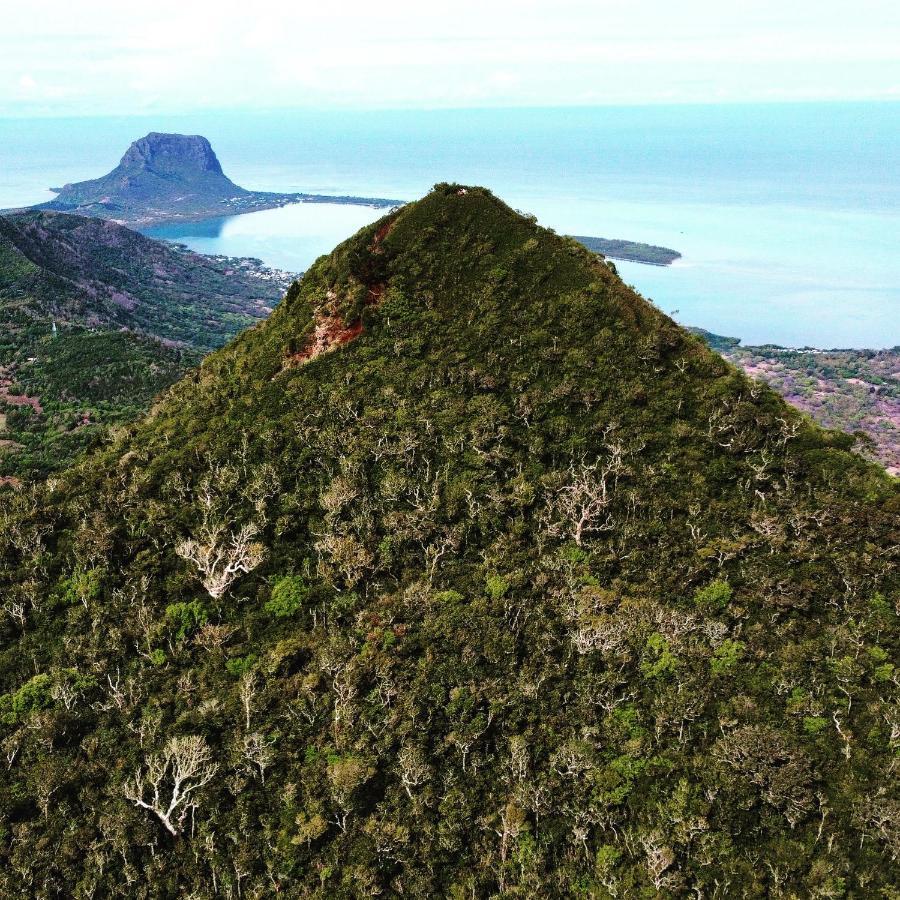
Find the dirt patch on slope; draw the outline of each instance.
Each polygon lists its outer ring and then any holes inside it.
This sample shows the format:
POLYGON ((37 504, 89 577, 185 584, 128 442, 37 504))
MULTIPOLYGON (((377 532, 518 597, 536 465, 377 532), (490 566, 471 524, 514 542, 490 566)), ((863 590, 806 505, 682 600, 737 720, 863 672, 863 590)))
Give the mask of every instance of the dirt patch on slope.
POLYGON ((9 406, 31 406, 35 412, 40 415, 43 411, 39 398, 23 395, 11 394, 9 391, 13 383, 12 379, 7 373, 8 370, 3 370, 0 374, 0 405, 5 404, 9 406))
POLYGON ((287 363, 297 365, 303 364, 337 347, 350 342, 362 333, 363 327, 361 319, 357 319, 347 326, 339 315, 330 315, 318 319, 313 332, 306 346, 298 352, 288 356, 287 363))
MULTIPOLYGON (((348 323, 343 318, 336 310, 338 298, 334 291, 329 291, 323 304, 316 312, 314 329, 302 349, 286 356, 285 367, 304 364, 319 356, 356 339, 363 331, 363 322, 359 317, 348 323)), ((375 307, 382 301, 386 288, 384 282, 368 285, 365 300, 366 307, 375 307)), ((380 245, 390 232, 396 219, 391 218, 378 228, 369 249, 374 253, 381 253, 380 245)))

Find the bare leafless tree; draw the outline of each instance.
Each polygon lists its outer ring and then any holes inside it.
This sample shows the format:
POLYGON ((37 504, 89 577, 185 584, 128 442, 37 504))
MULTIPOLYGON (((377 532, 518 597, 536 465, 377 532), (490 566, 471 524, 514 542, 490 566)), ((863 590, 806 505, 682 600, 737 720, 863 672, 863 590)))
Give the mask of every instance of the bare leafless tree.
POLYGON ((223 647, 234 635, 238 631, 237 627, 220 624, 207 623, 198 630, 194 637, 194 643, 201 647, 209 653, 219 652, 223 647))
POLYGON ((413 745, 405 745, 398 755, 398 763, 400 772, 401 782, 409 798, 413 799, 412 789, 426 783, 430 776, 430 770, 421 751, 413 745))
POLYGON ((256 674, 251 671, 246 671, 241 677, 239 684, 239 692, 245 715, 245 727, 248 732, 251 724, 252 703, 258 688, 258 680, 256 674))
POLYGON ((175 549, 179 556, 195 565, 200 575, 203 586, 213 599, 221 598, 236 579, 258 567, 265 557, 265 548, 253 539, 260 533, 258 527, 251 523, 242 526, 235 531, 229 531, 224 522, 206 523, 201 527, 198 537, 184 540, 175 549))
POLYGON ((588 534, 613 529, 614 523, 610 508, 613 492, 620 476, 626 472, 627 466, 624 460, 624 448, 619 444, 609 444, 606 455, 589 464, 584 461, 571 465, 567 483, 560 488, 551 502, 551 517, 555 520, 550 527, 551 532, 560 533, 568 532, 580 548, 588 534))
POLYGON ((24 631, 27 620, 27 608, 24 602, 14 598, 10 598, 3 606, 4 612, 17 624, 20 629, 24 631))
POLYGON ((200 736, 173 736, 166 744, 161 753, 149 755, 144 766, 139 767, 134 776, 126 781, 124 788, 125 797, 136 805, 155 814, 167 830, 174 836, 178 835, 187 811, 196 805, 193 795, 213 778, 218 767, 212 760, 212 753, 204 738, 200 736))
POLYGON ((675 860, 675 856, 671 848, 666 845, 661 834, 654 832, 641 838, 641 843, 646 855, 646 867, 648 875, 656 890, 661 891, 670 886, 672 880, 668 872, 675 860))
POLYGON ((244 759, 248 764, 258 769, 261 781, 264 785, 264 772, 272 764, 275 755, 272 746, 274 740, 268 739, 259 733, 252 733, 244 736, 241 745, 241 752, 244 759))
POLYGON ((886 796, 878 795, 858 804, 854 817, 857 824, 861 826, 866 833, 883 841, 894 862, 900 860, 900 803, 886 796))

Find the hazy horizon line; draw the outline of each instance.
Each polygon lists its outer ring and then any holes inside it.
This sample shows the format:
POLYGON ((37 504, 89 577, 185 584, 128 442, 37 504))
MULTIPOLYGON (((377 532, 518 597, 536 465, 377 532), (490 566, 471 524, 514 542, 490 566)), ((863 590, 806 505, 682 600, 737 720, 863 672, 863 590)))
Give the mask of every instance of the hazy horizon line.
POLYGON ((276 113, 331 113, 337 115, 358 114, 472 112, 619 109, 789 106, 885 105, 900 103, 900 91, 883 94, 855 97, 837 97, 698 100, 676 100, 669 98, 662 100, 590 103, 525 103, 401 106, 372 107, 366 106, 305 105, 301 106, 211 106, 177 110, 160 109, 120 112, 28 112, 0 111, 0 120, 65 119, 108 119, 168 117, 190 117, 207 114, 237 114, 246 115, 276 113))

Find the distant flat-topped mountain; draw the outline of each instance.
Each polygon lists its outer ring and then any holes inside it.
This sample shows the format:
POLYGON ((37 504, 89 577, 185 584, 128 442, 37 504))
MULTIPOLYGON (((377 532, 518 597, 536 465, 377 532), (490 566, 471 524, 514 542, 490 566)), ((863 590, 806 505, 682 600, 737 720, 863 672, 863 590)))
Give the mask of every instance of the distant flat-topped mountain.
POLYGON ((208 140, 201 136, 152 132, 131 144, 115 169, 100 178, 69 184, 55 190, 59 196, 37 208, 105 218, 129 225, 144 225, 183 220, 191 220, 256 211, 298 202, 322 202, 387 207, 397 205, 400 201, 381 198, 250 191, 238 186, 226 176, 208 140))
POLYGON ((232 182, 225 174, 208 140, 201 136, 151 133, 132 144, 114 170, 101 178, 65 185, 54 203, 72 207, 98 204, 107 206, 122 205, 192 202, 218 202, 250 193, 232 182))

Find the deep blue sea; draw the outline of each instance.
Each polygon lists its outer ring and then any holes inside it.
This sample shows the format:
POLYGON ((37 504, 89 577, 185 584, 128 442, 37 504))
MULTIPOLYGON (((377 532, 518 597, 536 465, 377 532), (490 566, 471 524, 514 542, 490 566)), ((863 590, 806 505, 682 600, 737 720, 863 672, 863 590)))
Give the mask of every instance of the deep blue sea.
MULTIPOLYGON (((415 199, 440 180, 485 184, 514 206, 560 232, 629 239, 666 245, 682 252, 684 259, 669 269, 618 263, 625 280, 683 323, 742 338, 744 342, 827 347, 882 347, 900 344, 900 103, 838 104, 388 112, 266 112, 118 118, 0 120, 0 208, 50 199, 48 187, 103 174, 114 166, 131 141, 151 130, 204 134, 210 139, 228 176, 246 188, 415 199)), ((257 256, 273 265, 298 271, 380 213, 366 208, 309 204, 162 231, 204 252, 257 256)))

